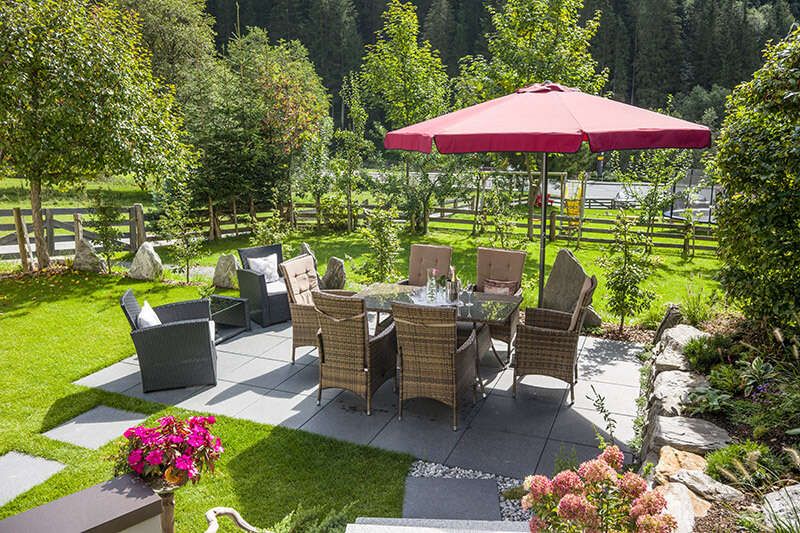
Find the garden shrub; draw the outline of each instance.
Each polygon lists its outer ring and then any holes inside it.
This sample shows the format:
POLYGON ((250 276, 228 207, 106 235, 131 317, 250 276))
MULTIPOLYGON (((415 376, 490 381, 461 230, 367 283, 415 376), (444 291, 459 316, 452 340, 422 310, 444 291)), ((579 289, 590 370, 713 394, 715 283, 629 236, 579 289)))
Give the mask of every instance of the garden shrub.
POLYGON ((362 270, 373 282, 387 282, 396 275, 395 266, 400 250, 400 243, 398 233, 398 225, 395 221, 399 215, 395 207, 375 209, 367 212, 367 225, 361 231, 367 241, 368 247, 371 250, 367 257, 367 262, 362 266, 362 270))
POLYGON ((347 200, 345 196, 342 192, 337 191, 323 195, 320 201, 320 207, 323 223, 329 228, 333 230, 343 230, 347 229, 348 221, 348 213, 347 200))
POLYGON ((290 233, 290 229, 289 225, 281 216, 277 209, 268 214, 265 219, 260 221, 254 219, 250 241, 251 246, 267 246, 282 243, 290 233))
POLYGON ((747 317, 784 328, 784 333, 798 332, 798 318, 795 312, 797 296, 800 292, 800 211, 800 127, 800 93, 797 80, 800 67, 800 27, 795 27, 784 40, 767 47, 764 53, 765 63, 754 75, 753 80, 739 85, 733 92, 726 105, 726 117, 719 135, 714 156, 709 161, 707 172, 724 191, 715 207, 719 245, 718 253, 724 264, 720 272, 720 281, 726 293, 739 303, 747 317))
POLYGON ((725 362, 725 356, 734 343, 728 338, 721 335, 715 335, 710 337, 698 337, 691 340, 687 343, 684 349, 684 353, 691 367, 695 370, 706 374, 714 365, 725 362))
POLYGON ((750 440, 729 445, 719 450, 709 453, 706 457, 707 464, 706 473, 717 480, 729 484, 742 487, 748 490, 753 490, 770 485, 788 470, 787 465, 765 445, 750 440))
POLYGON ((97 242, 101 248, 100 254, 105 258, 109 273, 111 271, 112 263, 115 254, 123 249, 123 245, 120 241, 122 233, 117 224, 122 222, 123 216, 119 208, 113 198, 112 193, 108 190, 100 190, 95 193, 92 198, 92 219, 94 226, 94 231, 97 235, 97 242))
POLYGON ((681 314, 686 321, 693 326, 697 326, 707 321, 713 317, 714 311, 713 305, 716 299, 716 291, 708 294, 703 287, 697 288, 694 283, 690 283, 687 287, 686 293, 681 300, 680 305, 681 314))
POLYGON ((713 367, 709 375, 709 381, 712 386, 717 389, 728 393, 734 395, 741 393, 744 388, 742 377, 740 373, 735 366, 723 363, 713 367))

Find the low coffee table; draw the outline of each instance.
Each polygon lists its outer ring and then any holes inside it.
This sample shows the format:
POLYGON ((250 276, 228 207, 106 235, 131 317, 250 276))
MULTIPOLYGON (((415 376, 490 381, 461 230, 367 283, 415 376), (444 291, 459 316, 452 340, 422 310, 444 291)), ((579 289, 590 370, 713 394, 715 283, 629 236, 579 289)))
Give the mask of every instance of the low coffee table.
POLYGON ((211 295, 210 300, 211 317, 215 324, 215 344, 218 344, 250 329, 249 304, 247 299, 218 295, 211 295))

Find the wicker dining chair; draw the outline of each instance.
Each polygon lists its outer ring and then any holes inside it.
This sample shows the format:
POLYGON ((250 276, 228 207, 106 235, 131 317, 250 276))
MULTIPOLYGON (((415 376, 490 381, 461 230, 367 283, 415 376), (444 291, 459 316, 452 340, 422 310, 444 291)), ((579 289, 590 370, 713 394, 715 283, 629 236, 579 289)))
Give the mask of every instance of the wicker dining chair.
POLYGON ((452 256, 452 248, 448 246, 414 244, 410 246, 409 261, 409 269, 408 278, 399 282, 401 284, 415 286, 424 286, 427 282, 427 269, 432 268, 437 269, 441 275, 446 275, 450 268, 452 256))
POLYGON ((516 398, 517 382, 523 375, 546 375, 569 383, 571 403, 574 403, 574 386, 578 378, 577 361, 579 336, 586 310, 592 301, 592 296, 597 284, 596 276, 585 278, 575 310, 571 313, 541 308, 528 308, 525 313, 525 323, 517 326, 516 346, 512 363, 513 371, 512 394, 516 398))
POLYGON ((376 328, 377 333, 373 336, 369 335, 367 311, 363 299, 340 296, 326 292, 313 292, 312 296, 319 323, 317 342, 319 354, 319 384, 317 394, 317 405, 320 405, 322 390, 328 388, 338 388, 348 390, 366 399, 366 414, 371 415, 373 397, 378 388, 389 379, 396 375, 396 356, 397 352, 395 327, 390 317, 376 328))
POLYGON ((402 420, 403 402, 408 399, 422 397, 437 400, 452 408, 452 430, 457 431, 459 399, 465 391, 470 390, 475 403, 477 367, 477 345, 475 332, 471 328, 467 329, 460 335, 456 322, 457 310, 453 307, 435 307, 392 303, 392 313, 397 331, 399 396, 398 401, 398 416, 402 420))
MULTIPOLYGON (((522 296, 522 281, 526 252, 522 251, 479 247, 477 251, 477 270, 475 292, 485 292, 487 280, 509 283, 511 295, 522 296)), ((490 337, 503 341, 507 344, 507 354, 509 359, 519 319, 519 311, 515 310, 504 325, 490 325, 490 337)), ((497 353, 492 343, 492 349, 497 357, 497 353)))
MULTIPOLYGON (((279 264, 279 270, 285 283, 289 301, 289 306, 292 324, 292 351, 291 364, 295 364, 295 352, 298 347, 307 346, 316 346, 319 323, 317 314, 312 297, 312 293, 319 290, 318 283, 319 279, 316 271, 314 257, 308 254, 304 254, 279 264)), ((337 290, 330 292, 343 296, 351 296, 356 293, 351 291, 337 290)))

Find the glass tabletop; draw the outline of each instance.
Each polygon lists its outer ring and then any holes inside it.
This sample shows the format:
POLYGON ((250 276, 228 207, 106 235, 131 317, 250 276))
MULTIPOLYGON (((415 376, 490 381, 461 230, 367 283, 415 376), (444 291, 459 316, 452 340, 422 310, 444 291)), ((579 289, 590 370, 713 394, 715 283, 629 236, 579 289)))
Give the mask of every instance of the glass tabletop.
MULTIPOLYGON (((459 296, 460 304, 456 303, 450 304, 458 307, 458 320, 464 321, 503 324, 521 304, 522 300, 521 296, 489 294, 478 292, 472 294, 472 306, 463 305, 466 301, 466 293, 462 292, 459 296)), ((411 293, 420 288, 412 286, 384 283, 375 283, 358 292, 355 297, 364 299, 368 311, 391 312, 391 302, 408 303, 415 303, 411 297, 411 293)))
POLYGON ((212 314, 217 314, 239 306, 243 305, 243 299, 216 295, 211 295, 209 300, 210 308, 212 314))

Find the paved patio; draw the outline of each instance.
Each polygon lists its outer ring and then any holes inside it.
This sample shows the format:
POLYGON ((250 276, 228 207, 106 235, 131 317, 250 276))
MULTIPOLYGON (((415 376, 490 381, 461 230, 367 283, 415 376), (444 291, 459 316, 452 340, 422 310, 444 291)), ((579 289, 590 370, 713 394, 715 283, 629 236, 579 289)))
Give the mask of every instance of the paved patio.
MULTIPOLYGON (((452 432, 449 409, 437 402, 420 399, 407 401, 402 422, 396 416, 396 398, 390 381, 377 392, 371 417, 365 416, 363 400, 346 391, 325 390, 321 407, 315 401, 318 372, 316 350, 311 347, 297 350, 297 364, 290 365, 292 326, 288 323, 250 331, 218 346, 218 385, 148 393, 142 391, 135 355, 75 382, 79 384, 199 411, 299 429, 348 441, 412 454, 424 460, 520 478, 533 472, 551 474, 558 455, 584 460, 597 454, 596 430, 605 436, 604 422, 588 397, 593 388, 600 394, 617 422, 615 436, 624 448, 634 434, 633 423, 639 379, 637 354, 641 346, 593 338, 582 338, 575 404, 570 407, 565 383, 547 377, 529 376, 520 383, 516 400, 511 397, 512 371, 500 368, 490 353, 484 356, 481 372, 486 383, 487 395, 474 406, 467 404, 461 408, 459 431, 452 432)), ((497 343, 498 350, 503 357, 505 344, 497 343)))

